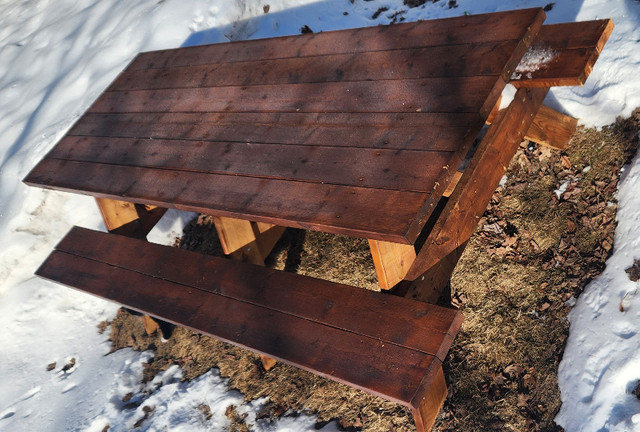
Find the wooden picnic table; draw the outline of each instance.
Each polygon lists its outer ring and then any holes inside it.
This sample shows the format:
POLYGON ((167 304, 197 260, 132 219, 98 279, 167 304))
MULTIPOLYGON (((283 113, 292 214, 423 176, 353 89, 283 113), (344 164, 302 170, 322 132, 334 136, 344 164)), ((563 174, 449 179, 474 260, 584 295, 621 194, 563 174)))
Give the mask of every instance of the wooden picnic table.
MULTIPOLYGON (((96 196, 108 230, 143 238, 167 207, 214 215, 225 253, 260 265, 286 226, 368 238, 381 288, 431 301, 441 293, 462 250, 524 136, 557 147, 565 146, 577 122, 541 105, 550 86, 583 84, 612 28, 610 20, 545 26, 542 8, 446 19, 140 53, 23 181, 30 185, 96 196), (557 53, 553 60, 527 73, 513 74, 528 49, 537 43, 557 53), (519 89, 504 111, 497 108, 507 82, 519 89)), ((107 237, 75 229, 41 269, 40 275, 95 293, 159 317, 203 331, 411 406, 419 428, 429 428, 447 393, 440 368, 429 363, 403 378, 412 384, 376 384, 384 373, 340 372, 348 363, 330 366, 322 363, 332 355, 316 353, 313 362, 298 352, 236 340, 231 330, 221 336, 201 321, 190 321, 189 311, 201 298, 177 315, 166 306, 192 294, 166 294, 162 307, 147 306, 158 293, 148 292, 135 298, 106 286, 91 289, 95 279, 77 276, 89 263, 65 264, 68 254, 106 264, 93 272, 107 278, 113 266, 167 282, 204 289, 197 280, 165 274, 159 264, 187 260, 150 246, 144 254, 154 257, 154 266, 134 265, 135 254, 119 259, 113 250, 143 250, 143 242, 107 237), (439 382, 437 395, 426 397, 433 382, 439 382), (86 248, 95 242, 100 248, 86 248)), ((403 345, 409 343, 392 332, 408 332, 424 315, 447 316, 434 346, 408 345, 411 351, 427 352, 439 365, 460 325, 460 315, 429 304, 429 314, 416 312, 409 321, 398 318, 410 303, 387 306, 382 302, 372 318, 390 312, 389 335, 380 337, 376 328, 353 330, 345 319, 324 325, 403 345)), ((224 281, 239 280, 248 271, 256 281, 268 274, 269 283, 256 283, 275 297, 270 284, 300 285, 324 293, 315 300, 323 311, 334 297, 351 305, 342 312, 344 318, 358 305, 336 293, 347 288, 250 270, 220 270, 226 264, 217 262, 189 271, 224 275, 224 281)), ((297 304, 308 301, 303 290, 288 294, 292 304, 280 312, 299 316, 297 304)), ((238 300, 277 309, 255 293, 238 300)), ((248 312, 241 327, 257 315, 248 312)), ((394 352, 395 363, 404 355, 394 352)))

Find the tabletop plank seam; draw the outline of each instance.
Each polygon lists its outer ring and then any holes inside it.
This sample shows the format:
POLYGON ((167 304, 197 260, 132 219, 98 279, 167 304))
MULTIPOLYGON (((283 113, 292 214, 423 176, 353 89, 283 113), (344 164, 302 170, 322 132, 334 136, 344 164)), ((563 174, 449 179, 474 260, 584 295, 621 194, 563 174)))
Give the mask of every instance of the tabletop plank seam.
MULTIPOLYGON (((156 170, 168 172, 179 172, 199 174, 207 174, 234 177, 271 180, 279 180, 285 182, 313 184, 321 185, 342 187, 358 189, 379 190, 389 191, 427 196, 431 195, 432 191, 428 190, 401 188, 379 187, 369 186, 305 179, 295 179, 278 176, 272 176, 243 173, 243 174, 220 171, 206 171, 202 170, 160 167, 137 164, 129 164, 89 161, 78 159, 71 159, 52 156, 46 156, 45 159, 67 162, 82 163, 82 164, 110 166, 128 168, 137 168, 147 170, 156 170)), ((448 153, 456 153, 454 152, 445 152, 448 153)))

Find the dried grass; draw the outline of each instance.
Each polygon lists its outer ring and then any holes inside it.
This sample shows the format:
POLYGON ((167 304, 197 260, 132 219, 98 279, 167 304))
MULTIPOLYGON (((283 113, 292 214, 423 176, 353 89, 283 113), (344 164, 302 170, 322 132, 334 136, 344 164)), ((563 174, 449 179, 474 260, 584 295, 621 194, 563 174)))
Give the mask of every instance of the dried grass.
MULTIPOLYGON (((453 301, 464 311, 465 321, 445 364, 449 395, 434 431, 551 431, 560 430, 552 421, 561 404, 556 375, 568 330, 566 301, 580 292, 586 283, 600 272, 612 244, 615 212, 614 197, 620 168, 637 147, 640 113, 636 112, 633 117, 603 130, 580 130, 567 153, 554 152, 524 143, 511 165, 506 186, 498 190, 454 272, 452 279, 453 301), (578 189, 558 200, 553 191, 572 175, 578 189), (504 227, 490 232, 483 229, 486 224, 504 227)), ((146 370, 147 380, 173 363, 183 366, 185 379, 193 379, 215 366, 229 381, 229 386, 242 392, 249 401, 266 395, 270 401, 258 417, 272 420, 290 410, 317 414, 320 424, 335 419, 344 429, 381 432, 415 430, 409 412, 403 407, 280 363, 268 373, 264 371, 257 356, 249 352, 183 329, 177 329, 170 341, 162 345, 157 336, 145 334, 139 319, 123 312, 110 324, 114 349, 127 346, 142 350, 151 348, 156 354, 146 370)), ((366 240, 289 229, 266 263, 272 267, 373 289, 378 289, 366 240)), ((202 216, 188 226, 179 246, 216 255, 222 254, 210 217, 202 216)), ((250 426, 231 409, 232 430, 252 430, 250 426)))

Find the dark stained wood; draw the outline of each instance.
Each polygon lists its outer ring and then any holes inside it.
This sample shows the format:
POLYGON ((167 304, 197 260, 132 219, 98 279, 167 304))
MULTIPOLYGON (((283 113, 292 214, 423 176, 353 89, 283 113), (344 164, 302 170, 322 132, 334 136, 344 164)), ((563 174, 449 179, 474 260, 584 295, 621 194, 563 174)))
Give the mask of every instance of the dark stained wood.
POLYGON ((451 342, 451 333, 456 334, 460 324, 460 314, 454 311, 341 285, 185 251, 75 227, 37 271, 38 275, 119 303, 138 311, 172 322, 276 358, 280 360, 410 406, 425 376, 430 374, 433 367, 438 367, 451 342), (441 341, 444 348, 433 348, 439 357, 386 340, 385 332, 394 338, 403 337, 408 322, 416 322, 419 327, 429 322, 446 329, 450 333, 414 331, 423 340, 428 338, 441 341), (227 268, 245 268, 250 274, 246 280, 227 268), (181 263, 168 269, 167 264, 181 256, 181 263), (378 325, 387 312, 392 315, 382 326, 378 325), (345 299, 348 304, 345 308, 338 305, 338 299, 345 299), (369 338, 367 326, 375 333, 369 338), (82 256, 88 248, 89 257, 82 256), (251 273, 263 273, 261 278, 251 273), (404 318, 396 322, 394 316, 404 318))
POLYGON ((268 309, 172 283, 94 261, 55 251, 36 274, 40 276, 118 303, 145 314, 174 323, 254 351, 266 354, 284 362, 406 405, 425 372, 437 359, 419 352, 326 326, 268 309))
POLYGON ((87 112, 98 113, 121 112, 314 112, 385 112, 390 113, 433 112, 478 112, 497 79, 493 76, 475 76, 410 80, 365 81, 251 86, 230 86, 224 87, 123 91, 105 92, 87 112))
MULTIPOLYGON (((577 127, 578 120, 554 110, 546 106, 542 105, 539 109, 531 125, 525 134, 525 139, 535 142, 553 149, 562 150, 566 149, 577 127)), ((486 124, 490 124, 494 121, 488 119, 486 124)), ((498 111, 496 108, 496 116, 498 111)))
POLYGON ((515 74, 512 83, 518 87, 536 87, 569 86, 581 85, 585 83, 614 27, 613 21, 609 19, 590 21, 549 25, 543 26, 536 40, 532 46, 533 49, 547 49, 552 51, 555 56, 552 61, 546 64, 538 70, 527 73, 515 74))
POLYGON ((245 219, 250 215, 253 220, 291 227, 309 229, 403 243, 410 243, 405 236, 407 228, 425 200, 425 194, 419 193, 302 182, 295 182, 273 179, 173 171, 67 161, 45 158, 24 180, 26 184, 96 196, 198 212, 245 219))
POLYGON ((596 20, 569 23, 551 24, 545 25, 541 28, 535 43, 539 42, 558 50, 566 50, 582 48, 595 49, 599 54, 606 43, 614 27, 614 22, 610 19, 596 20))
POLYGON ((204 255, 198 253, 143 242, 75 227, 56 248, 61 251, 95 260, 157 278, 203 290, 293 315, 423 352, 443 359, 452 338, 458 331, 462 318, 459 312, 424 303, 313 278, 204 255))
POLYGON ((421 388, 416 395, 412 404, 412 412, 416 426, 416 428, 419 432, 430 431, 443 405, 447 395, 447 386, 442 368, 432 368, 429 374, 425 376, 421 388))
POLYGON ((482 119, 478 114, 468 113, 275 113, 133 113, 122 114, 86 113, 74 126, 67 135, 76 136, 205 140, 235 142, 269 143, 347 147, 361 147, 418 150, 455 151, 482 127, 482 119))
POLYGON ((546 16, 542 10, 539 10, 531 23, 524 30, 518 39, 519 41, 512 54, 504 66, 503 71, 500 77, 494 84, 485 101, 480 110, 480 113, 484 119, 488 118, 500 98, 506 84, 510 79, 514 70, 531 44, 532 41, 538 33, 546 16))
POLYGON ((540 9, 526 10, 372 28, 171 50, 139 55, 42 163, 25 179, 27 183, 115 199, 294 227, 319 230, 405 244, 414 242, 483 124, 487 105, 493 107, 514 66, 543 22, 544 12, 540 9))
POLYGON ((424 192, 431 192, 442 171, 442 167, 448 164, 452 156, 451 152, 425 152, 379 149, 240 143, 138 139, 75 137, 64 137, 49 154, 47 158, 150 168, 160 168, 165 170, 238 175, 329 183, 341 185, 424 192))
POLYGON ((482 75, 500 75, 503 71, 503 66, 511 56, 519 40, 508 40, 482 43, 393 50, 264 60, 264 59, 233 63, 223 62, 199 66, 187 66, 156 69, 128 70, 121 74, 108 91, 121 91, 203 87, 267 85, 350 81, 412 79, 447 77, 466 77, 482 75))
POLYGON ((523 36, 523 23, 527 26, 531 23, 544 20, 544 14, 540 8, 460 17, 384 26, 379 26, 283 37, 190 47, 144 53, 139 54, 126 69, 131 70, 174 67, 268 59, 303 57, 321 55, 350 54, 360 52, 405 49, 417 47, 479 43, 510 40, 520 40, 523 36))
POLYGON ((519 89, 513 101, 505 111, 500 113, 480 144, 469 166, 464 173, 418 255, 407 275, 406 280, 415 280, 469 239, 507 167, 516 149, 533 120, 549 89, 519 89))

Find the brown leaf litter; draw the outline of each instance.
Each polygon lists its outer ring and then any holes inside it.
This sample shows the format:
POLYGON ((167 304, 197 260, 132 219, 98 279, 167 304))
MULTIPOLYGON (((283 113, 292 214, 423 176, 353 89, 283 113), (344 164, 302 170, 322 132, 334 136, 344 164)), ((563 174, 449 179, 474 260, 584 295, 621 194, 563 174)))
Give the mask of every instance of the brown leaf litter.
MULTIPOLYGON (((638 147, 637 135, 640 128, 640 111, 636 110, 632 117, 600 130, 580 129, 567 150, 560 153, 524 141, 509 167, 506 183, 496 191, 452 277, 452 304, 462 310, 466 318, 444 365, 449 394, 434 431, 561 431, 552 420, 561 405, 556 373, 568 332, 567 312, 586 284, 601 273, 612 250, 616 208, 615 193, 621 169, 638 147)), ((258 414, 258 421, 269 421, 294 412, 310 412, 318 416, 318 427, 334 419, 343 431, 415 431, 409 411, 396 404, 280 363, 267 373, 255 354, 180 328, 167 343, 161 343, 158 334, 146 335, 140 318, 122 311, 110 325, 113 350, 126 347, 155 351, 144 372, 146 381, 175 363, 184 369, 184 379, 192 379, 215 367, 227 378, 229 387, 240 390, 248 401, 267 396, 269 401, 258 414)), ((268 260, 268 266, 372 289, 376 289, 376 279, 366 240, 289 229, 268 260)), ((202 216, 188 226, 179 242, 181 247, 218 255, 222 254, 210 217, 202 216)), ((233 431, 253 430, 232 406, 226 411, 233 431)), ((640 278, 640 264, 637 259, 627 271, 631 280, 640 278)), ((207 407, 198 407, 201 416, 207 417, 207 407)))

